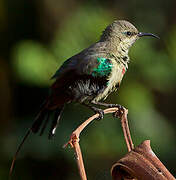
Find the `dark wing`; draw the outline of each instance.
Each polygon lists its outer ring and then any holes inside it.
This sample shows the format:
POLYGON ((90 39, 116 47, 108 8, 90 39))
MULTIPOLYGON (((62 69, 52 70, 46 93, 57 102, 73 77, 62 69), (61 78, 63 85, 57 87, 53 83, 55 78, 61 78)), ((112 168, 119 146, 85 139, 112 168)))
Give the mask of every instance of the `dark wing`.
POLYGON ((72 57, 65 61, 61 67, 57 70, 55 74, 52 78, 60 79, 61 78, 66 76, 71 73, 75 73, 78 75, 93 75, 94 77, 99 76, 103 77, 101 76, 107 75, 109 74, 112 68, 112 64, 110 59, 108 59, 106 51, 106 44, 101 42, 97 43, 84 50, 78 54, 72 57))
POLYGON ((70 71, 74 71, 77 66, 78 62, 78 58, 77 60, 76 56, 74 56, 66 60, 56 72, 52 77, 51 79, 57 78, 56 79, 61 77, 66 74, 72 72, 70 71))

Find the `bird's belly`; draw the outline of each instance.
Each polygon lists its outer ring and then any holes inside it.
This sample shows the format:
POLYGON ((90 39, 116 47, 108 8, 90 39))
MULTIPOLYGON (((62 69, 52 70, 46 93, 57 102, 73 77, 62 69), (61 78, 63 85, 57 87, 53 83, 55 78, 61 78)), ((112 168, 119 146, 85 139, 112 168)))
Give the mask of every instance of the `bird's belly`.
POLYGON ((78 102, 81 103, 87 101, 91 101, 101 93, 104 91, 107 86, 106 85, 108 81, 106 78, 102 77, 93 77, 90 75, 85 75, 87 76, 82 76, 78 77, 78 79, 74 81, 73 82, 69 87, 67 91, 68 95, 71 97, 72 101, 78 102))
POLYGON ((107 86, 103 92, 98 95, 98 96, 93 99, 93 101, 98 101, 102 99, 106 99, 107 96, 113 91, 117 89, 117 87, 116 89, 117 85, 120 85, 120 83, 126 70, 125 66, 122 64, 117 63, 114 59, 115 62, 113 62, 113 66, 112 71, 108 79, 107 86))

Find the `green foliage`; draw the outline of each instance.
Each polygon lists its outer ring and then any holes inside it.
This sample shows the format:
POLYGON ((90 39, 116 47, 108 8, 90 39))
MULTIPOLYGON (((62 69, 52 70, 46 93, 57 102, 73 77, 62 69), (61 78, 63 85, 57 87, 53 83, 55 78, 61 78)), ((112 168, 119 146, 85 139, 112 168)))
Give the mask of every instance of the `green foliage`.
POLYGON ((152 39, 149 40, 145 39, 146 40, 142 39, 140 41, 136 43, 135 47, 131 50, 132 62, 137 70, 137 74, 140 75, 140 78, 143 78, 150 88, 154 88, 160 91, 167 91, 173 88, 174 84, 173 83, 174 80, 176 75, 176 71, 173 68, 172 60, 171 59, 167 53, 163 50, 156 50, 152 45, 152 39))
POLYGON ((142 140, 139 136, 144 136, 148 138, 148 139, 152 139, 152 142, 155 143, 160 144, 160 148, 164 150, 164 147, 169 146, 171 142, 173 147, 175 145, 174 136, 174 130, 167 121, 167 119, 160 114, 155 108, 154 103, 154 98, 152 95, 151 91, 148 89, 143 85, 141 83, 129 82, 126 87, 124 87, 120 94, 123 102, 124 102, 130 111, 129 118, 135 131, 135 135, 138 134, 136 138, 138 145, 142 140), (160 138, 163 132, 167 132, 163 138, 160 138), (172 141, 168 141, 168 139, 172 139, 172 141), (160 128, 157 127, 159 126, 160 128))
POLYGON ((13 66, 18 78, 25 83, 32 84, 36 86, 43 86, 49 84, 50 77, 53 75, 56 70, 57 64, 55 60, 54 62, 54 57, 40 44, 36 42, 32 41, 23 41, 25 42, 20 42, 14 50, 14 57, 13 66))
POLYGON ((64 60, 70 57, 79 52, 99 39, 101 33, 107 25, 111 23, 112 22, 112 18, 108 12, 106 10, 96 6, 95 7, 89 6, 85 6, 80 8, 79 9, 79 10, 74 12, 69 18, 60 25, 61 28, 60 28, 52 42, 52 48, 59 61, 59 64, 62 64, 64 60))

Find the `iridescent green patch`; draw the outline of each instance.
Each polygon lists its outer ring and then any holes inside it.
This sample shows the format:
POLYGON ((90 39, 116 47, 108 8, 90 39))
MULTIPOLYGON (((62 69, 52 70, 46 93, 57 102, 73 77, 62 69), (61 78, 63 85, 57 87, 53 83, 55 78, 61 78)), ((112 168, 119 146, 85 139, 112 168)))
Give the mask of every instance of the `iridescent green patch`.
POLYGON ((113 66, 110 60, 105 58, 100 57, 102 58, 97 58, 97 60, 99 63, 98 67, 93 69, 92 75, 95 77, 99 76, 98 77, 108 76, 110 73, 112 69, 112 65, 113 66))

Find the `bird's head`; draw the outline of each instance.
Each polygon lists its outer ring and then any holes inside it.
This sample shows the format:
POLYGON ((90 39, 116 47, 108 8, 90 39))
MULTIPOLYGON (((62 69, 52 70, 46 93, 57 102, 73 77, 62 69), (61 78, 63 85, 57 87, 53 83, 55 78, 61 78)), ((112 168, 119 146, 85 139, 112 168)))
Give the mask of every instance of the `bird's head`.
POLYGON ((147 33, 139 32, 136 27, 129 22, 124 20, 118 20, 120 21, 115 21, 106 28, 103 32, 102 37, 101 35, 101 40, 107 40, 111 41, 116 44, 118 45, 121 44, 125 49, 129 49, 135 41, 141 37, 145 36, 149 36, 157 38, 159 37, 151 33, 147 33))

